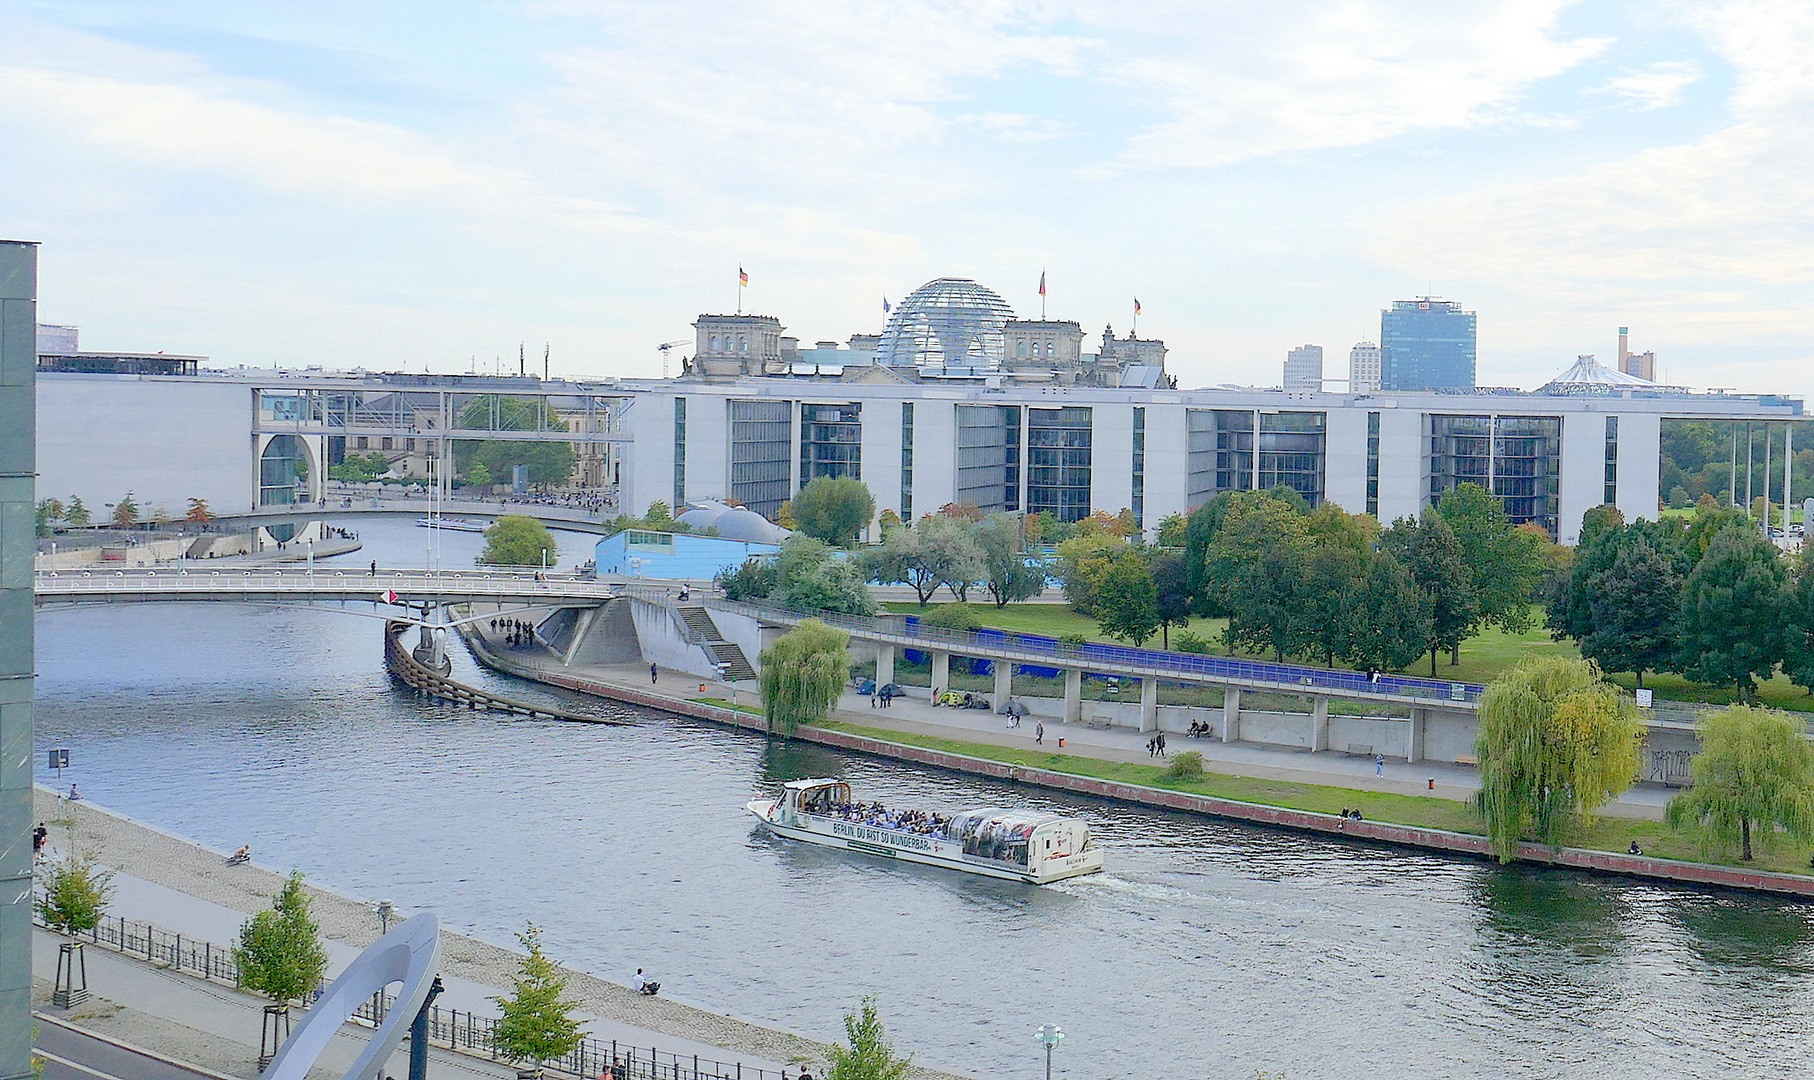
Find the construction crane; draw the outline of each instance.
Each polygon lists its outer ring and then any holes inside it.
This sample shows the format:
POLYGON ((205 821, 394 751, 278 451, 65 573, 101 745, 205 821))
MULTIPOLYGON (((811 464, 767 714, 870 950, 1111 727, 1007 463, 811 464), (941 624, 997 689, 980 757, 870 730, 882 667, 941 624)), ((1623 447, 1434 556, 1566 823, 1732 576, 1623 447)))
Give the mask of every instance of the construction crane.
POLYGON ((692 343, 689 339, 683 339, 660 344, 657 347, 662 359, 661 377, 666 380, 669 376, 669 350, 692 343))

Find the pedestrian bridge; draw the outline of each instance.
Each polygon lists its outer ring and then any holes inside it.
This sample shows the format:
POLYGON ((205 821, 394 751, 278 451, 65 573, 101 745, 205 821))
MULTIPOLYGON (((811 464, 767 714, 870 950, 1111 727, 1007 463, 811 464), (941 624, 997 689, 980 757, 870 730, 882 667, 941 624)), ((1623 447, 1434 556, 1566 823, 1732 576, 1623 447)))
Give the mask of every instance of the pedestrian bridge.
POLYGON ((105 603, 200 601, 251 603, 367 602, 417 608, 472 602, 508 603, 559 607, 596 606, 616 597, 617 591, 597 580, 538 574, 532 571, 462 569, 457 571, 260 569, 136 569, 41 572, 34 577, 35 604, 41 607, 105 603))

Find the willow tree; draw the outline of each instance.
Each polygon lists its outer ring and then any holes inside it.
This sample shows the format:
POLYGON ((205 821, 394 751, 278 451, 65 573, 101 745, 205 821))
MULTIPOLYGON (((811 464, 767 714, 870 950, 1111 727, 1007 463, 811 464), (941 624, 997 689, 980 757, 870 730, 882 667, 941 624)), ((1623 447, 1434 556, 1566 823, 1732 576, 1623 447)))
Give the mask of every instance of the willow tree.
POLYGON ((1741 845, 1743 860, 1753 859, 1753 825, 1759 826, 1767 844, 1778 826, 1796 841, 1814 842, 1814 748, 1801 735, 1801 724, 1784 713, 1736 704, 1704 718, 1698 726, 1701 749, 1691 763, 1693 786, 1669 803, 1666 821, 1676 829, 1692 822, 1705 822, 1704 842, 1741 845))
POLYGON ((1478 801, 1501 862, 1511 862, 1523 838, 1558 845, 1573 817, 1587 817, 1631 785, 1639 769, 1643 729, 1634 705, 1624 694, 1602 680, 1599 669, 1589 661, 1557 657, 1529 657, 1488 685, 1481 701, 1476 751, 1482 776, 1478 801))
POLYGON ((806 619, 761 652, 761 687, 767 730, 791 736, 798 726, 823 720, 839 697, 848 676, 847 634, 816 619, 806 619))

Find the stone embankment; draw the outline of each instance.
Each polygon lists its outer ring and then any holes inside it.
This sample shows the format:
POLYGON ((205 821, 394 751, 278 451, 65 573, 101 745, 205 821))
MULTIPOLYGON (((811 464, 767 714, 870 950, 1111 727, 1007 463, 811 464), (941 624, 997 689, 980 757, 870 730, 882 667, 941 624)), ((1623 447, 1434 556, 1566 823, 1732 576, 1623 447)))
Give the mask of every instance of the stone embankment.
MULTIPOLYGON (((796 738, 839 748, 956 771, 1137 804, 1314 833, 1425 849, 1482 859, 1496 857, 1486 836, 1370 820, 1358 821, 1333 815, 1264 805, 1095 778, 948 752, 846 732, 804 727, 796 731, 796 738)), ((1685 884, 1814 897, 1814 877, 1594 850, 1523 843, 1517 852, 1520 861, 1685 884)), ((760 716, 710 704, 667 696, 640 687, 522 666, 481 647, 474 653, 497 670, 547 684, 695 718, 760 731, 766 728, 760 716)))
MULTIPOLYGON (((35 821, 73 817, 74 842, 100 864, 249 915, 267 907, 282 884, 281 875, 254 865, 226 867, 224 854, 85 802, 70 803, 42 787, 35 792, 35 821)), ((811 1063, 816 1072, 826 1059, 825 1046, 803 1036, 693 1007, 666 997, 646 998, 621 985, 571 969, 568 996, 578 1002, 579 1012, 718 1047, 730 1053, 775 1062, 811 1063)), ((506 991, 517 973, 520 955, 512 951, 445 930, 441 934, 443 972, 506 991)), ((369 945, 377 936, 377 924, 367 903, 312 884, 313 911, 326 938, 357 947, 369 945)), ((965 1080, 959 1075, 915 1067, 911 1073, 918 1080, 965 1080)))

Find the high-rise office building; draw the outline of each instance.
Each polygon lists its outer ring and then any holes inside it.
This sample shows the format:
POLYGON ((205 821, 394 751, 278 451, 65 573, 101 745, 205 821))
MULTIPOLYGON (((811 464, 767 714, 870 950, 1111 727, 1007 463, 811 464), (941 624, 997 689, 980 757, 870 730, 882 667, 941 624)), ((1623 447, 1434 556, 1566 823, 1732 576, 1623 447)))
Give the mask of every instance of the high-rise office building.
POLYGON ((1628 346, 1628 327, 1620 327, 1618 333, 1618 371, 1653 382, 1656 380, 1654 351, 1639 353, 1630 352, 1628 346))
POLYGON ((1473 389, 1476 384, 1476 314, 1452 302, 1427 296, 1395 303, 1381 314, 1381 388, 1388 391, 1408 391, 1450 389, 1473 389))
POLYGON ((1290 350, 1284 365, 1283 380, 1283 390, 1287 392, 1321 392, 1323 377, 1323 348, 1319 345, 1304 345, 1290 350))
POLYGON ((1378 392, 1381 385, 1381 352, 1379 344, 1369 341, 1362 341, 1353 346, 1350 353, 1350 391, 1357 394, 1378 392))

